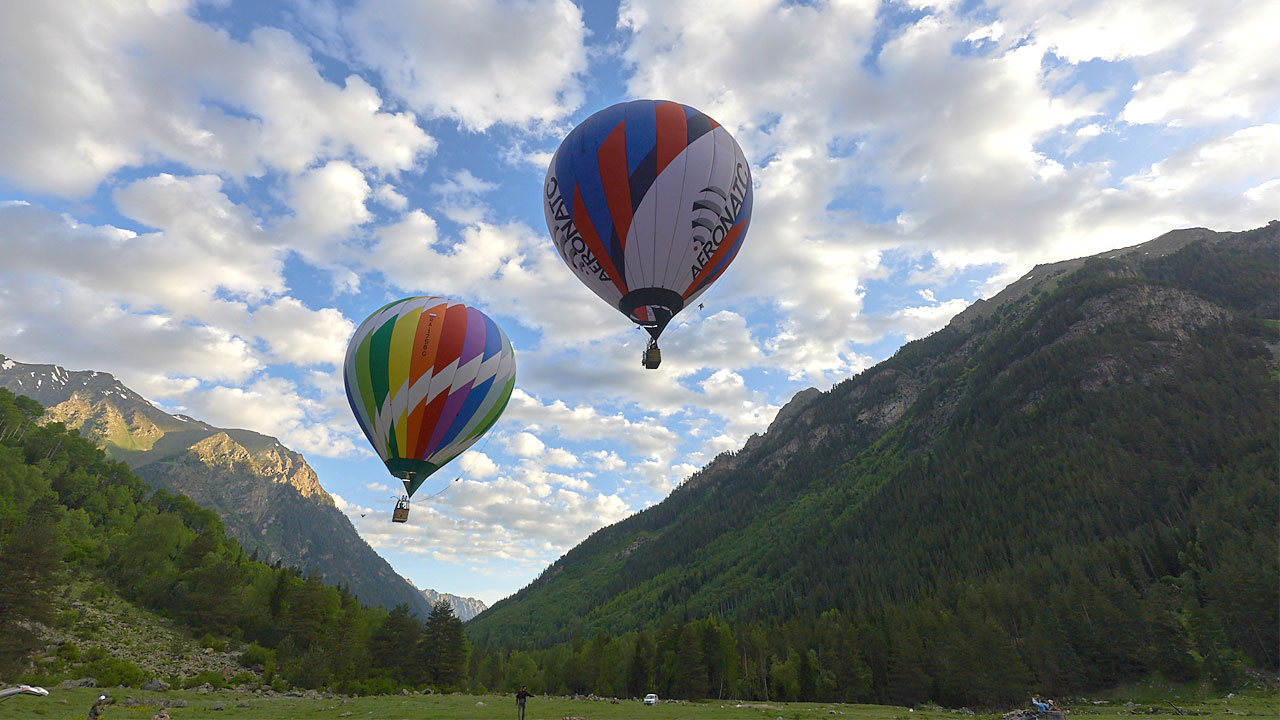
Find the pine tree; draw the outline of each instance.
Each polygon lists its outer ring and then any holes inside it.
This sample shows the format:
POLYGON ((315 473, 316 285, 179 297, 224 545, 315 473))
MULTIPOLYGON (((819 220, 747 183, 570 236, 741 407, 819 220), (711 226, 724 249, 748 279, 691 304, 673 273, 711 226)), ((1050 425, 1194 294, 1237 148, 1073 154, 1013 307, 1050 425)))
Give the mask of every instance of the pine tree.
POLYGON ((464 681, 467 662, 468 648, 461 620, 455 615, 449 601, 441 600, 435 604, 428 618, 419 643, 419 657, 429 682, 438 687, 460 687, 464 681))
POLYGON ((698 699, 706 697, 707 691, 707 680, 706 667, 703 660, 702 642, 695 624, 691 623, 685 625, 679 637, 676 652, 676 673, 673 690, 677 698, 698 699))
POLYGON ((409 681, 418 675, 416 658, 418 642, 422 632, 422 627, 412 615, 407 604, 401 603, 393 609, 374 632, 370 640, 370 656, 373 667, 391 670, 403 681, 409 681))
POLYGON ((27 625, 32 621, 49 622, 52 618, 52 599, 62 573, 62 540, 56 525, 62 510, 51 493, 36 500, 28 509, 26 521, 0 545, 0 673, 7 675, 19 669, 29 653, 38 646, 37 638, 27 625))

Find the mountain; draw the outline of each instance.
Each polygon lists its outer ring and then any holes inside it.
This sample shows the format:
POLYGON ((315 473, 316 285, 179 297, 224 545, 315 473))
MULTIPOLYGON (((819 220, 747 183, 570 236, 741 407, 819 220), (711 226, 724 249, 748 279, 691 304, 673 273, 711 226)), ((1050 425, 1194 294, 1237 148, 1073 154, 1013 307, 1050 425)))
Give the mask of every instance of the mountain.
POLYGON ((933 335, 904 345, 893 357, 824 392, 809 388, 786 405, 766 432, 699 470, 663 502, 593 534, 520 591, 468 622, 468 633, 479 647, 551 646, 603 634, 652 631, 664 642, 701 617, 731 624, 744 674, 750 661, 766 676, 766 657, 798 650, 798 667, 838 669, 851 652, 866 664, 848 676, 898 703, 945 697, 1013 697, 1027 688, 1101 688, 1153 669, 1184 680, 1201 671, 1221 677, 1234 662, 1276 667, 1280 504, 1276 473, 1280 465, 1280 306, 1280 222, 1246 232, 1176 231, 1131 248, 1036 268, 989 301, 975 303, 933 335))
POLYGON ((474 598, 467 598, 445 593, 439 593, 430 589, 421 590, 421 594, 428 604, 433 605, 442 600, 447 601, 453 609, 455 616, 465 623, 487 609, 486 603, 474 598))
POLYGON ((279 563, 319 574, 327 584, 344 584, 364 602, 390 608, 403 602, 425 619, 431 608, 410 583, 398 575, 359 535, 319 483, 316 474, 301 455, 283 446, 277 439, 246 430, 219 428, 187 416, 167 414, 105 372, 69 371, 55 365, 21 363, 0 354, 0 386, 35 400, 47 409, 41 422, 60 422, 96 442, 113 459, 125 462, 137 475, 153 486, 185 494, 197 503, 217 512, 231 533, 249 553, 269 563, 279 563))

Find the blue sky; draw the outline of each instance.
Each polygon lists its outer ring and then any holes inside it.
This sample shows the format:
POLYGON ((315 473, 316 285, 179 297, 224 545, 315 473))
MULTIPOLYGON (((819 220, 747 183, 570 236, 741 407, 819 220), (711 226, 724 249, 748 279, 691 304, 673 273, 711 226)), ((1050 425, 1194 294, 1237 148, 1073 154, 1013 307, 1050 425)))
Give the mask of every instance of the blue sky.
POLYGON ((1238 231, 1274 220, 1280 207, 1280 75, 1269 30, 1280 25, 1280 5, 1262 0, 1210 4, 1192 0, 957 2, 627 1, 616 3, 558 0, 213 2, 66 0, 9 7, 0 41, 0 352, 19 360, 107 371, 169 410, 273 435, 304 454, 365 539, 416 585, 493 602, 517 590, 589 533, 658 501, 697 468, 767 427, 781 405, 806 386, 823 389, 872 365, 1039 264, 1135 244, 1182 226, 1238 231), (755 201, 751 230, 733 267, 663 335, 664 365, 650 373, 637 362, 646 337, 574 280, 555 254, 541 214, 540 189, 550 155, 574 124, 607 105, 634 98, 671 99, 699 108, 730 129, 753 165, 755 201), (343 396, 340 362, 355 325, 388 300, 419 294, 446 295, 480 307, 505 329, 517 351, 517 388, 507 412, 486 438, 424 485, 407 525, 388 521, 396 483, 366 447, 343 396))

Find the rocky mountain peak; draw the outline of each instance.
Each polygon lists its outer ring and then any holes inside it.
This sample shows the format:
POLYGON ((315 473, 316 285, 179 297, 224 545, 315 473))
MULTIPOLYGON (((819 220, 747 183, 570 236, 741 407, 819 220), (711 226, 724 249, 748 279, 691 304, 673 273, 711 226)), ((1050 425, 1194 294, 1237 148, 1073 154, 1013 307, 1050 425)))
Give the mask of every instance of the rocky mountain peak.
POLYGON ((421 595, 429 604, 433 605, 443 600, 449 603, 453 609, 455 615, 463 622, 467 622, 487 609, 487 605, 478 599, 467 597, 462 597, 446 593, 440 593, 430 589, 421 590, 421 595))
POLYGON ((251 469, 251 463, 249 451, 235 441, 225 432, 218 432, 190 446, 190 450, 202 463, 211 467, 218 467, 229 470, 244 471, 251 469))

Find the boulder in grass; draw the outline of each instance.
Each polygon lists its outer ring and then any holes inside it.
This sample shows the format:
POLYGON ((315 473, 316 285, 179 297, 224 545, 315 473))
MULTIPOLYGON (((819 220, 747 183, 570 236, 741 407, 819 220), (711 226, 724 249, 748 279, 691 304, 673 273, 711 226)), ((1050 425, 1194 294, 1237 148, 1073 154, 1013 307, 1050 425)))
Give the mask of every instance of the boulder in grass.
POLYGON ((161 692, 170 690, 170 684, 161 679, 158 678, 154 678, 147 681, 141 685, 141 690, 152 691, 159 691, 161 692))

